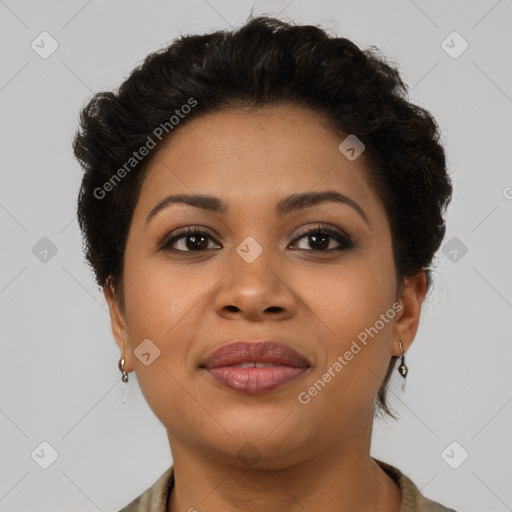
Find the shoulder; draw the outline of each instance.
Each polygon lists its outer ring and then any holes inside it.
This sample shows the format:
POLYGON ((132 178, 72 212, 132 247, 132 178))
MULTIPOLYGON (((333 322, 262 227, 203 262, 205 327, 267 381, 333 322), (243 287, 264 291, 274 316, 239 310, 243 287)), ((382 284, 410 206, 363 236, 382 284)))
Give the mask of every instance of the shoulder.
POLYGON ((166 512, 168 498, 174 482, 174 469, 172 464, 154 483, 140 495, 127 505, 118 512, 166 512))
POLYGON ((456 510, 446 507, 439 503, 429 499, 424 496, 412 480, 395 467, 387 463, 373 458, 382 469, 387 472, 399 486, 402 493, 402 503, 399 512, 457 512, 456 510))

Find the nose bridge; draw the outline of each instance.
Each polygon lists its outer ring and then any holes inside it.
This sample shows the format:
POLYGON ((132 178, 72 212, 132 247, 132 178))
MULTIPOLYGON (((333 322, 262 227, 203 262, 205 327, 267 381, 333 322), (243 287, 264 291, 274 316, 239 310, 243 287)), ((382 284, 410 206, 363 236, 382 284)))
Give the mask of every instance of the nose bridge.
POLYGON ((277 268, 278 258, 272 252, 272 247, 265 247, 254 236, 247 236, 241 243, 234 247, 228 258, 232 267, 227 279, 221 281, 221 287, 216 297, 216 308, 218 312, 235 311, 248 315, 255 316, 270 312, 278 312, 285 315, 293 310, 294 306, 293 294, 277 268))

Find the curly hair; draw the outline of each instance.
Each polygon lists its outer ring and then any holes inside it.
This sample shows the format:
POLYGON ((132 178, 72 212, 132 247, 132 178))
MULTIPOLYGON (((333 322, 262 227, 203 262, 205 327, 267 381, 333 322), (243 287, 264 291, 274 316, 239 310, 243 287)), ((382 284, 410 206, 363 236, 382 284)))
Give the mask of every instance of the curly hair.
MULTIPOLYGON (((83 248, 98 285, 111 284, 124 310, 123 275, 124 252, 130 224, 147 168, 154 156, 176 129, 203 113, 242 107, 256 108, 268 105, 288 104, 303 107, 325 119, 337 134, 355 134, 365 145, 363 156, 365 176, 384 206, 390 222, 394 262, 399 287, 405 278, 425 271, 428 292, 431 286, 431 264, 445 234, 444 214, 452 194, 452 185, 446 169, 445 155, 437 123, 427 110, 408 101, 407 90, 396 67, 389 63, 376 47, 361 49, 348 39, 331 35, 319 27, 289 23, 267 16, 251 17, 237 30, 181 36, 166 47, 148 55, 115 92, 98 92, 80 112, 80 126, 73 141, 74 153, 84 171, 77 203, 77 216, 84 240, 83 248), (144 147, 157 147, 146 159, 137 157, 144 147)), ((397 357, 393 355, 377 398, 376 409, 394 417, 386 402, 386 387, 397 357)))

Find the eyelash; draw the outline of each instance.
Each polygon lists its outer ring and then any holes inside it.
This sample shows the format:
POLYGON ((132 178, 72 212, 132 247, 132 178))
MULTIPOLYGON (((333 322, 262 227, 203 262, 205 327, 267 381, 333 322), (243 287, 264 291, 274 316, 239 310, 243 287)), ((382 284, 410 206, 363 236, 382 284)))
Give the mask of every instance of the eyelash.
MULTIPOLYGON (((334 249, 326 249, 322 250, 312 249, 297 249, 306 252, 313 252, 328 253, 345 251, 353 248, 354 244, 349 237, 331 228, 327 225, 322 224, 317 226, 302 229, 292 243, 296 243, 301 239, 308 235, 315 234, 325 235, 336 240, 341 246, 334 249)), ((183 250, 175 249, 171 247, 177 241, 192 235, 205 235, 217 243, 212 233, 206 228, 186 227, 181 229, 171 238, 165 240, 157 249, 166 252, 182 253, 205 252, 209 249, 196 251, 192 250, 183 250)))

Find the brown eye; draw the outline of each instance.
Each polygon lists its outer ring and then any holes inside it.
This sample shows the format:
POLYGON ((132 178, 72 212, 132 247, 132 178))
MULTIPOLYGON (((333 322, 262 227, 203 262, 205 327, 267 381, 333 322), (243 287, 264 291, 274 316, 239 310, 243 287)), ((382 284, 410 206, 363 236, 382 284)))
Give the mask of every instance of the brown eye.
MULTIPOLYGON (((298 247, 299 250, 322 252, 344 251, 354 247, 353 243, 348 236, 329 227, 316 226, 302 230, 292 245, 297 245, 298 242, 304 240, 304 244, 309 245, 310 249, 306 247, 298 247)), ((158 248, 163 251, 180 253, 201 252, 216 248, 216 246, 211 246, 210 242, 217 242, 211 233, 203 228, 186 227, 180 230, 161 244, 158 248)))
POLYGON ((160 250, 164 251, 181 252, 202 252, 212 247, 208 246, 209 241, 215 241, 211 235, 206 231, 193 228, 185 228, 167 240, 160 246, 160 250))
MULTIPOLYGON (((322 252, 341 251, 350 249, 354 246, 351 240, 346 235, 327 227, 321 227, 317 226, 315 227, 306 229, 301 232, 299 237, 295 240, 294 244, 303 239, 305 239, 306 244, 313 248, 314 251, 322 252), (337 241, 338 246, 335 245, 337 241)), ((298 247, 299 250, 310 250, 310 249, 298 247)))

